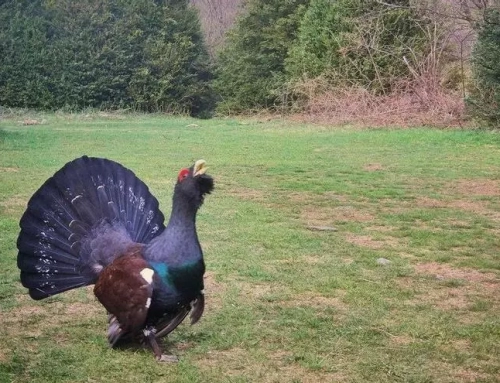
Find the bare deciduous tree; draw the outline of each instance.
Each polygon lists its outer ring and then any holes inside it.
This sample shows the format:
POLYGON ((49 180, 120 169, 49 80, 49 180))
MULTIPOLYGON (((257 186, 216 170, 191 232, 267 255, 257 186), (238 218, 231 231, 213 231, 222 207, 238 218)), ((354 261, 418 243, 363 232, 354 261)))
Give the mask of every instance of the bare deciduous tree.
POLYGON ((223 42, 225 34, 232 26, 240 9, 243 0, 190 0, 190 3, 199 9, 202 28, 205 36, 205 40, 211 54, 213 55, 223 42))

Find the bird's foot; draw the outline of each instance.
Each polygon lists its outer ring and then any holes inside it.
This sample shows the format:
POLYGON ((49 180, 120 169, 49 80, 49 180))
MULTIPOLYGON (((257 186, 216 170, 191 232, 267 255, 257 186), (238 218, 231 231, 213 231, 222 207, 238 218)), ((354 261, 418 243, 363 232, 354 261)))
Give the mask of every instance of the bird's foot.
POLYGON ((159 357, 157 357, 157 361, 159 362, 166 363, 176 363, 180 360, 179 359, 178 357, 174 355, 163 354, 159 357))

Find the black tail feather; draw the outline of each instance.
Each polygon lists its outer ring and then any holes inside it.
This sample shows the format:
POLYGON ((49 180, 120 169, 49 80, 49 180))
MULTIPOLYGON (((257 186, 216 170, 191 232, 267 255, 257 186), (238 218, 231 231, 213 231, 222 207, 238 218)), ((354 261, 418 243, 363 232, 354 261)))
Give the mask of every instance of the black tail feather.
POLYGON ((191 309, 187 306, 181 307, 175 316, 163 318, 155 325, 158 331, 155 336, 158 338, 161 338, 166 336, 178 327, 183 321, 188 314, 191 309))
POLYGON ((67 164, 44 183, 28 202, 28 207, 20 222, 21 231, 17 243, 19 251, 18 258, 18 266, 21 270, 21 280, 24 286, 30 289, 30 294, 34 299, 39 299, 81 286, 94 283, 101 269, 114 259, 127 241, 147 243, 164 229, 164 217, 158 206, 158 202, 143 182, 136 177, 134 173, 115 162, 100 158, 91 158, 84 156, 67 164))
POLYGON ((21 280, 27 282, 23 285, 29 284, 32 286, 37 286, 29 288, 29 294, 33 299, 38 300, 61 293, 68 290, 87 285, 88 283, 84 276, 73 276, 57 275, 57 277, 53 274, 46 273, 42 274, 37 274, 21 272, 21 280))

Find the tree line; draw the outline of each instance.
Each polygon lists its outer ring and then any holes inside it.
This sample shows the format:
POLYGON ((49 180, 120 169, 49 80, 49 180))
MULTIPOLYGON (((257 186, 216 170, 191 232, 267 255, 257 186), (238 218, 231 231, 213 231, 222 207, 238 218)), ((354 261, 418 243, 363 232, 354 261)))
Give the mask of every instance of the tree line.
POLYGON ((186 112, 196 116, 214 107, 210 86, 211 70, 196 12, 186 1, 116 0, 12 0, 3 2, 0 6, 0 105, 44 109, 64 109, 101 108, 106 109, 129 108, 144 111, 186 112))
MULTIPOLYGON (((189 113, 194 116, 206 117, 214 113, 238 113, 264 109, 301 109, 310 96, 303 86, 321 78, 322 89, 352 88, 364 90, 374 95, 385 95, 411 88, 424 79, 434 85, 462 91, 471 113, 496 127, 500 121, 500 78, 497 63, 500 56, 500 20, 498 6, 494 1, 471 2, 461 0, 457 3, 477 37, 472 57, 471 76, 463 67, 452 69, 450 34, 444 34, 436 4, 446 2, 399 0, 245 0, 239 10, 232 3, 230 16, 239 15, 226 34, 213 30, 203 36, 198 10, 187 0, 86 0, 78 2, 67 0, 8 0, 0 3, 0 105, 44 109, 69 109, 96 108, 189 113), (448 68, 448 78, 442 76, 443 68, 448 68)), ((229 28, 229 21, 213 6, 203 19, 206 33, 207 14, 217 18, 220 25, 229 28)))

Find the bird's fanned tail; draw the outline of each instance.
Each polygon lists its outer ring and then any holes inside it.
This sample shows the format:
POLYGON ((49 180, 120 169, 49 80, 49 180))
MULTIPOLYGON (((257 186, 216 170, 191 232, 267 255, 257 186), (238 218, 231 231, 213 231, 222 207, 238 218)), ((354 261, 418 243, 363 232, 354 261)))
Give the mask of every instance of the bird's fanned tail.
POLYGON ((27 208, 20 222, 21 231, 17 243, 19 249, 18 266, 21 270, 21 282, 30 290, 31 298, 40 299, 81 286, 94 283, 100 271, 133 242, 147 243, 164 229, 164 217, 158 207, 158 202, 146 186, 135 174, 118 163, 105 159, 84 156, 67 164, 44 183, 28 202, 27 208))

